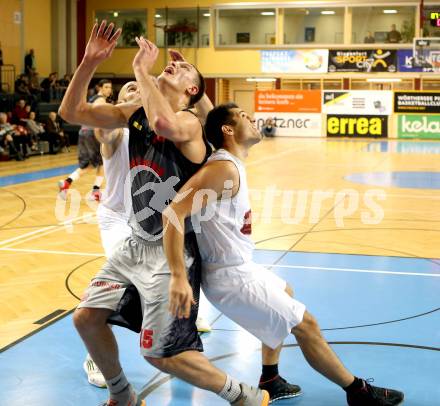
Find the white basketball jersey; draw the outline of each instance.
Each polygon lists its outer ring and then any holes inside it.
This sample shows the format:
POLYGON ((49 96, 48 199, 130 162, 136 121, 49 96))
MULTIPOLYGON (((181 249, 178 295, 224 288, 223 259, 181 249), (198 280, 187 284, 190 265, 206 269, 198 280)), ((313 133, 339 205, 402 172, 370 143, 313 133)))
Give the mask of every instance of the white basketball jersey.
POLYGON ((130 170, 128 149, 129 133, 129 129, 125 128, 123 130, 123 135, 118 147, 110 159, 106 159, 103 157, 104 172, 106 180, 106 186, 103 192, 103 199, 101 204, 112 211, 125 214, 124 199, 124 184, 126 177, 130 170))
POLYGON ((201 256, 203 262, 228 265, 235 265, 251 261, 254 245, 250 237, 251 233, 251 211, 245 167, 240 160, 224 149, 219 149, 211 155, 208 161, 230 161, 234 163, 239 172, 239 189, 236 195, 231 198, 225 198, 209 204, 198 216, 200 223, 201 232, 196 232, 198 244, 201 256), (208 220, 202 220, 205 216, 208 220))

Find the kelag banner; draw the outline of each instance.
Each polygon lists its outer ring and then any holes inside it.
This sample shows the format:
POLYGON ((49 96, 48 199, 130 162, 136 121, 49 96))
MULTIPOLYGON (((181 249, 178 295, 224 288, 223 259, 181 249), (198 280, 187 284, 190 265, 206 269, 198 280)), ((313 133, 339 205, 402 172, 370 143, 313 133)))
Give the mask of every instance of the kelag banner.
POLYGON ((414 91, 396 91, 394 94, 394 113, 417 113, 440 114, 440 92, 414 91))
POLYGON ((409 115, 403 114, 398 116, 398 138, 413 138, 440 139, 440 116, 436 115, 427 115, 417 114, 409 115))
POLYGON ((376 49, 374 50, 329 50, 328 72, 396 72, 397 56, 396 50, 388 50, 376 49))
POLYGON ((379 116, 365 115, 361 116, 347 115, 327 115, 327 137, 388 137, 388 116, 379 116))

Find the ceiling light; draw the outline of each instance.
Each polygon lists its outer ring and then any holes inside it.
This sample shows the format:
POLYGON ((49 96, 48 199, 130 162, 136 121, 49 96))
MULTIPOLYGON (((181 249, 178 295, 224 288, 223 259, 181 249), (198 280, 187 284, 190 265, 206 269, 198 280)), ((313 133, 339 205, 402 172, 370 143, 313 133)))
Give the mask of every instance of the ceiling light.
POLYGON ((335 13, 335 11, 331 11, 329 10, 327 11, 325 10, 320 12, 322 13, 320 14, 325 15, 334 15, 335 13))
POLYGON ((389 83, 392 82, 400 82, 403 80, 399 78, 368 78, 367 81, 368 82, 389 83))
POLYGON ((210 17, 210 13, 204 13, 203 16, 206 17, 210 17))
POLYGON ((113 16, 116 17, 118 17, 119 13, 115 11, 114 13, 113 11, 113 16))
POLYGON ((275 14, 275 12, 271 11, 265 11, 260 13, 262 14, 260 15, 267 16, 274 16, 275 14))
POLYGON ((393 9, 384 9, 383 12, 385 14, 397 14, 397 10, 393 9))
POLYGON ((159 14, 156 14, 155 17, 156 18, 160 18, 163 17, 159 14))
POLYGON ((276 80, 276 78, 265 77, 259 78, 255 77, 257 78, 247 78, 246 81, 251 82, 275 82, 276 80))

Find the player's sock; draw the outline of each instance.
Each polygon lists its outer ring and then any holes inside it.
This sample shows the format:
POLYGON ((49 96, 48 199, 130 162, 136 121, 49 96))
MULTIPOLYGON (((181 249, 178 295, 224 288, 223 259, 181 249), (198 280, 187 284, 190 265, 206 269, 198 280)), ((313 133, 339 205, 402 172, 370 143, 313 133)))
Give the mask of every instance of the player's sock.
POLYGON ((273 364, 275 365, 263 365, 262 368, 262 374, 260 378, 260 382, 266 382, 274 378, 279 375, 278 368, 278 364, 273 364))
POLYGON ((78 180, 81 174, 81 170, 82 169, 78 168, 73 172, 71 173, 67 179, 70 179, 71 181, 72 182, 78 180))
POLYGON ((116 376, 106 381, 107 386, 110 392, 110 399, 121 403, 117 404, 125 404, 129 401, 131 393, 131 388, 129 383, 122 369, 121 372, 116 376))
POLYGON ((241 389, 240 382, 233 378, 228 375, 227 374, 225 384, 222 390, 218 394, 219 396, 230 403, 232 403, 236 401, 240 396, 242 391, 241 389))
POLYGON ((352 391, 356 391, 363 387, 363 380, 359 378, 355 377, 353 382, 349 385, 347 387, 343 388, 347 393, 352 391))
POLYGON ((102 185, 104 178, 103 176, 96 176, 94 184, 94 188, 97 187, 99 189, 102 185))

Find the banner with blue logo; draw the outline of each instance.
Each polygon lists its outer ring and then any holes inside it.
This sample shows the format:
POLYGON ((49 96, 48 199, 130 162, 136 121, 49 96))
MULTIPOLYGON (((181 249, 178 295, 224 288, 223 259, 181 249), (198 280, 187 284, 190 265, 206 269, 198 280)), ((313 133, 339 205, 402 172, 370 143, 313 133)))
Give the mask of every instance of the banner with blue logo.
POLYGON ((398 69, 399 72, 422 72, 423 68, 420 66, 413 66, 414 64, 413 50, 411 49, 402 49, 397 51, 398 69))

